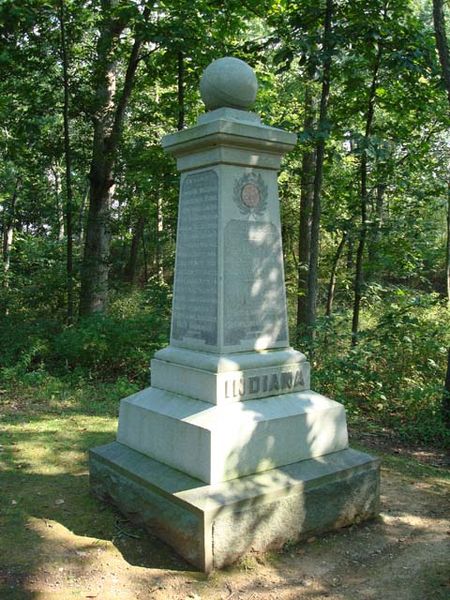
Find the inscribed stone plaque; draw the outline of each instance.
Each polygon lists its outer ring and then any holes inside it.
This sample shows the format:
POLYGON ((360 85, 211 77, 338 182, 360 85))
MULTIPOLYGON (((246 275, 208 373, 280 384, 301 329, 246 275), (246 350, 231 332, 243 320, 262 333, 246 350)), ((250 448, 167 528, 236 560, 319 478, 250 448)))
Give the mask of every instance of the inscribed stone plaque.
POLYGON ((180 200, 180 215, 178 233, 171 339, 189 343, 191 341, 211 346, 217 345, 218 261, 218 175, 212 170, 188 175, 182 184, 180 200))
POLYGON ((274 224, 269 222, 231 220, 225 228, 224 237, 224 342, 226 346, 261 347, 270 347, 279 342, 287 341, 287 327, 281 241, 281 236, 274 224))

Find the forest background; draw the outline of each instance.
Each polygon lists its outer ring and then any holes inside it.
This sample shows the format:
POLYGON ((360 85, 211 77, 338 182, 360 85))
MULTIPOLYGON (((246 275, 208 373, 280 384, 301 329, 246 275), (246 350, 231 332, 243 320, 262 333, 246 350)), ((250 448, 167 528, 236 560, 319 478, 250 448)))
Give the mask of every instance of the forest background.
POLYGON ((0 276, 0 403, 10 389, 66 401, 88 391, 92 410, 107 397, 119 398, 148 384, 150 356, 168 342, 178 202, 178 178, 174 161, 163 153, 159 140, 168 132, 194 125, 203 108, 198 91, 202 70, 215 58, 235 55, 255 68, 260 86, 255 108, 265 123, 298 133, 300 141, 284 162, 279 178, 285 266, 292 344, 307 354, 313 365, 313 388, 345 404, 351 426, 390 431, 408 441, 444 446, 450 441, 450 315, 450 73, 445 22, 450 18, 448 4, 440 0, 364 0, 234 1, 180 0, 153 2, 134 0, 3 0, 0 4, 0 214, 2 245, 0 276))

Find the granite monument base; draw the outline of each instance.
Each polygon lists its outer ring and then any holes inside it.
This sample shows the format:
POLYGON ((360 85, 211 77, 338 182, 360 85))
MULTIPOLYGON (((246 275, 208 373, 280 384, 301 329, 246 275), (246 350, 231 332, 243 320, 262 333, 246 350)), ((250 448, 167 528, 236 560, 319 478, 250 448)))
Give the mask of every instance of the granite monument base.
POLYGON ((121 401, 117 441, 128 447, 185 473, 208 484, 214 484, 345 449, 348 445, 348 440, 345 411, 343 405, 310 390, 279 395, 261 399, 232 403, 226 406, 215 405, 153 387, 149 387, 121 401))
POLYGON ((250 551, 263 551, 282 547, 285 543, 299 540, 304 537, 342 527, 374 517, 379 513, 379 461, 364 453, 349 449, 218 484, 209 485, 116 442, 90 450, 90 477, 92 492, 101 499, 110 501, 132 520, 142 525, 170 545, 191 564, 205 572, 231 564, 250 551))

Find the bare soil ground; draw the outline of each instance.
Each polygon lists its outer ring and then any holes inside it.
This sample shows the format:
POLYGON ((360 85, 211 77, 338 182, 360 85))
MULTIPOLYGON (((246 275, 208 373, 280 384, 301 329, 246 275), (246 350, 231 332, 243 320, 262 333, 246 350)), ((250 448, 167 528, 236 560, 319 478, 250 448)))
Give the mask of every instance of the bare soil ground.
POLYGON ((90 496, 85 452, 88 447, 111 440, 116 422, 111 417, 61 414, 50 418, 32 414, 28 422, 15 422, 4 428, 0 451, 1 484, 0 527, 0 599, 71 599, 94 598, 101 600, 283 600, 294 599, 317 600, 324 598, 332 600, 450 600, 450 478, 443 453, 390 444, 383 438, 361 434, 356 437, 356 445, 382 456, 382 511, 377 520, 287 546, 280 553, 250 554, 238 565, 208 577, 194 570, 163 543, 125 520, 109 506, 105 506, 90 496))

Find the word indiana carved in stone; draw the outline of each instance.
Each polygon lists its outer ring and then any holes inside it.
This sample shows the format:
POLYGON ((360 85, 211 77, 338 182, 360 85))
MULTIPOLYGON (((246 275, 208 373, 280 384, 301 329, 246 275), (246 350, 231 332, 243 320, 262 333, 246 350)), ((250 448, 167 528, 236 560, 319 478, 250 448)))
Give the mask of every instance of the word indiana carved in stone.
POLYGON ((233 377, 231 373, 229 378, 224 381, 224 396, 229 399, 234 398, 238 398, 242 400, 252 397, 259 398, 272 395, 294 391, 300 391, 306 389, 305 376, 301 365, 293 369, 289 370, 273 369, 263 374, 241 375, 233 377))

